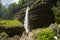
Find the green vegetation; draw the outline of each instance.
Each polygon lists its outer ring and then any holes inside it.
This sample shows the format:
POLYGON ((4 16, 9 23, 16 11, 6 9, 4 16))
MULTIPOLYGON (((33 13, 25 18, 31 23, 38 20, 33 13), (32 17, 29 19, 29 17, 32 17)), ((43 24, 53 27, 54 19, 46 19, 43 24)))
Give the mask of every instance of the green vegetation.
MULTIPOLYGON (((15 27, 23 27, 24 26, 23 23, 20 22, 20 21, 17 20, 9 20, 9 19, 13 19, 16 18, 16 16, 18 16, 18 18, 17 19, 19 18, 19 20, 23 21, 24 20, 25 14, 24 14, 25 13, 25 8, 26 6, 24 6, 23 4, 27 5, 29 1, 32 1, 32 0, 25 0, 25 1, 24 0, 19 0, 18 4, 15 3, 13 3, 8 6, 8 8, 5 7, 0 3, 0 28, 2 27, 2 30, 0 29, 0 36, 2 39, 1 40, 7 40, 5 38, 7 38, 9 36, 9 33, 11 36, 12 34, 15 35, 15 33, 21 35, 20 33, 22 33, 24 31, 24 28, 22 28, 21 29, 20 28, 19 29, 18 28, 17 29, 15 27), (6 29, 6 28, 11 28, 11 29, 6 29), (22 12, 24 12, 23 14, 22 12), (19 15, 17 15, 18 13, 19 15), (12 29, 13 27, 14 29, 12 29), (14 17, 14 18, 11 18, 14 17), (21 15, 19 16, 19 15, 21 15), (3 28, 3 27, 5 27, 3 28), (12 31, 12 30, 14 30, 12 31), (26 4, 25 3, 26 3, 26 4), (23 10, 24 9, 24 10, 23 10), (15 14, 16 14, 16 15, 15 14), (20 17, 20 18, 19 17, 20 17), (8 19, 8 20, 7 20, 8 19), (8 33, 8 34, 7 33, 8 33)), ((60 1, 57 1, 57 3, 54 5, 54 1, 52 0, 50 1, 50 0, 47 1, 47 0, 33 0, 34 2, 31 4, 32 6, 31 6, 31 10, 34 10, 34 11, 31 12, 31 11, 29 11, 30 13, 29 16, 32 16, 30 17, 31 19, 28 21, 33 22, 31 24, 34 25, 34 28, 35 26, 39 26, 40 25, 40 23, 46 24, 45 25, 49 25, 47 24, 49 22, 50 19, 48 19, 48 18, 50 18, 51 16, 47 18, 47 19, 45 17, 44 15, 45 15, 45 12, 48 14, 51 12, 51 8, 53 12, 52 13, 54 13, 54 15, 53 16, 56 18, 54 20, 56 20, 54 22, 56 22, 57 24, 60 24, 60 1), (42 18, 42 20, 41 19, 39 20, 39 17, 41 17, 42 18), (47 21, 47 23, 42 23, 47 21), (37 12, 33 12, 37 10, 37 12), (48 12, 47 10, 49 10, 48 12), (45 21, 44 19, 46 19, 45 21), (35 20, 36 20, 36 23, 35 20), (41 3, 39 4, 39 3, 41 3), (40 5, 40 4, 42 4, 40 5), (35 8, 35 7, 37 7, 35 8), (50 7, 52 7, 50 8, 50 7), (37 9, 35 10, 35 9, 37 9), (41 10, 39 11, 39 10, 41 10), (40 12, 40 11, 42 11, 40 12), (43 14, 41 15, 41 14, 43 14), (41 22, 40 21, 41 20, 41 22), (40 7, 40 8, 39 8, 40 7), (34 8, 34 9, 33 9, 34 8), (45 10, 46 10, 46 11, 45 10), (47 20, 48 19, 48 20, 47 20), (30 20, 31 20, 31 21, 30 20), (33 20, 33 21, 32 21, 33 20), (43 20, 44 20, 44 21, 43 20), (43 21, 43 22, 42 22, 43 21), (34 22, 35 22, 35 23, 34 22)), ((57 35, 55 34, 54 30, 49 30, 49 29, 40 29, 40 33, 38 33, 38 37, 37 37, 37 40, 56 40, 54 39, 54 36, 57 35)), ((12 37, 12 38, 8 38, 8 39, 10 39, 10 40, 14 40, 20 37, 20 36, 18 36, 14 38, 12 37)), ((58 35, 59 40, 60 40, 60 34, 58 35)), ((30 7, 30 4, 29 7, 30 7)), ((45 27, 43 26, 43 27, 45 27)), ((48 15, 49 16, 49 15, 48 15)), ((47 17, 47 16, 46 16, 47 17)), ((42 25, 42 24, 41 24, 42 25)), ((59 30, 60 31, 60 30, 59 30)))
POLYGON ((59 24, 60 22, 60 1, 58 0, 57 1, 57 2, 56 6, 53 5, 52 9, 54 13, 55 18, 55 22, 59 24))
POLYGON ((59 33, 58 36, 59 39, 57 40, 60 40, 60 35, 59 33))
POLYGON ((60 11, 59 7, 55 7, 55 6, 52 8, 54 13, 56 23, 60 23, 60 11))
MULTIPOLYGON (((55 40, 54 36, 56 36, 56 34, 54 30, 51 30, 47 28, 46 29, 42 28, 41 30, 40 28, 40 32, 38 34, 37 40, 55 40)), ((58 34, 58 40, 60 40, 60 34, 58 34)))
POLYGON ((2 37, 7 37, 9 35, 5 32, 1 32, 0 35, 0 37, 4 38, 2 37))
POLYGON ((23 25, 20 21, 16 20, 0 20, 0 26, 7 28, 15 27, 19 27, 17 26, 22 27, 23 25))
POLYGON ((37 36, 37 40, 56 40, 54 39, 55 33, 53 30, 45 29, 41 29, 41 33, 40 31, 38 38, 37 36))

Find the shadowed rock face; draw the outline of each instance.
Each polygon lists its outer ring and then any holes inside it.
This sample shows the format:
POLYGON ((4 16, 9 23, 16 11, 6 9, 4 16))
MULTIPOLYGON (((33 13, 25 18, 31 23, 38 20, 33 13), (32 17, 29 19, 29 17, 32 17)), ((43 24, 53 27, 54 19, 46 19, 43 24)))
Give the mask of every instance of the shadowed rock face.
MULTIPOLYGON (((56 3, 57 0, 49 0, 44 4, 40 4, 34 8, 29 11, 29 26, 33 28, 44 27, 48 27, 50 24, 55 22, 54 14, 52 10, 51 11, 52 5, 54 5, 56 6, 57 1, 56 3)), ((23 16, 21 16, 20 21, 24 22, 22 21, 24 21, 24 17, 26 17, 24 15, 26 14, 22 13, 23 16)))
POLYGON ((23 27, 19 28, 21 27, 15 27, 9 28, 5 28, 1 26, 0 27, 0 33, 5 32, 7 33, 9 37, 11 37, 15 35, 20 35, 21 36, 22 32, 23 34, 24 28, 23 27))
POLYGON ((56 0, 55 1, 53 0, 54 1, 51 0, 47 2, 45 3, 47 4, 42 4, 31 10, 32 11, 29 11, 33 13, 30 13, 30 17, 29 22, 31 27, 35 28, 40 27, 48 27, 50 24, 55 22, 54 14, 52 10, 51 11, 52 5, 52 4, 55 5, 56 4, 56 0))
POLYGON ((50 8, 46 6, 42 5, 44 6, 37 7, 38 11, 33 12, 33 13, 30 19, 30 24, 36 26, 47 26, 51 23, 54 23, 55 22, 54 15, 52 11, 51 9, 50 11, 50 8))

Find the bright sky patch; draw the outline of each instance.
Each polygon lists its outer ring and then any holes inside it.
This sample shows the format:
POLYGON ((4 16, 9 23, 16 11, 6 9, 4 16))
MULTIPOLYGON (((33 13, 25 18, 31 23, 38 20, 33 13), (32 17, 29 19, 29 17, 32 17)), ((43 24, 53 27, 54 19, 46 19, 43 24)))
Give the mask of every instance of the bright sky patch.
POLYGON ((17 5, 19 0, 1 0, 3 6, 8 6, 13 3, 17 3, 17 5))

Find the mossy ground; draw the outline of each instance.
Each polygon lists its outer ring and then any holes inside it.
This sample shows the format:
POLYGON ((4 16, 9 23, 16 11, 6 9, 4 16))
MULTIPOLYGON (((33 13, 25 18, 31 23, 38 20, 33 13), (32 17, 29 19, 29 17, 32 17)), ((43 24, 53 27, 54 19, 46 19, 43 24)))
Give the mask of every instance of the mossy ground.
POLYGON ((23 25, 20 21, 16 20, 0 20, 0 26, 7 28, 15 27, 19 27, 17 26, 22 27, 23 25))

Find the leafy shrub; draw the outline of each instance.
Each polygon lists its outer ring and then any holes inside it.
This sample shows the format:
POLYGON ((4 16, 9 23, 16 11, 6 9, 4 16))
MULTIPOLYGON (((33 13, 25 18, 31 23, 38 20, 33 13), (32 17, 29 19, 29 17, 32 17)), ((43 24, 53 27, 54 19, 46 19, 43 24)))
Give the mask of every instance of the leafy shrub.
POLYGON ((60 34, 58 34, 58 40, 60 40, 60 34))
POLYGON ((43 30, 38 34, 39 36, 38 35, 37 40, 56 40, 54 39, 55 33, 53 30, 45 29, 43 30))
POLYGON ((9 37, 8 33, 7 35, 6 32, 1 32, 0 35, 0 40, 19 40, 20 36, 16 35, 12 36, 14 37, 9 37))
POLYGON ((58 7, 53 7, 54 14, 55 18, 55 21, 58 23, 60 23, 60 13, 58 7))
POLYGON ((8 34, 5 33, 7 32, 1 32, 0 35, 0 40, 7 40, 8 34))
POLYGON ((56 23, 60 23, 60 2, 58 0, 57 2, 57 6, 53 6, 52 9, 54 13, 56 23))

